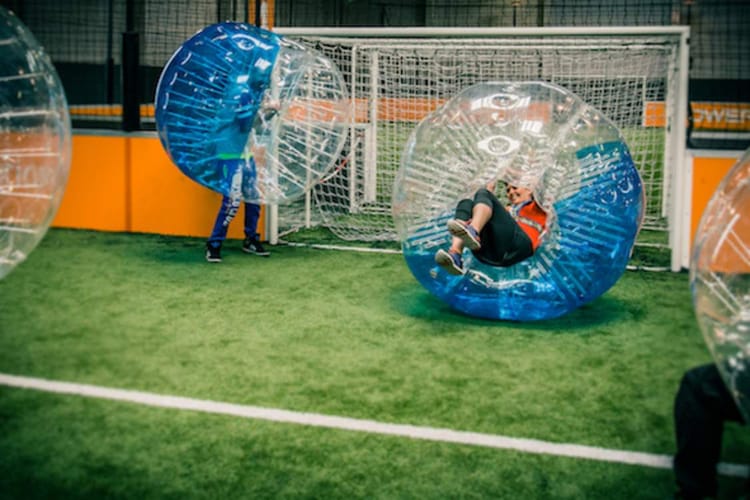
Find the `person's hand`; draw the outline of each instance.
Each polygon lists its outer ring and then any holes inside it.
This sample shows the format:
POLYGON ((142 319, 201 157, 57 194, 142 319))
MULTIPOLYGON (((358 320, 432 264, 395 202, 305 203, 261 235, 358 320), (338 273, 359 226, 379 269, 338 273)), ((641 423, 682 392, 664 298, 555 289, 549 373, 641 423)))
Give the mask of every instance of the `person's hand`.
POLYGON ((281 107, 280 102, 278 99, 267 99, 263 104, 263 108, 266 110, 270 111, 271 110, 275 111, 279 111, 280 107, 281 107))

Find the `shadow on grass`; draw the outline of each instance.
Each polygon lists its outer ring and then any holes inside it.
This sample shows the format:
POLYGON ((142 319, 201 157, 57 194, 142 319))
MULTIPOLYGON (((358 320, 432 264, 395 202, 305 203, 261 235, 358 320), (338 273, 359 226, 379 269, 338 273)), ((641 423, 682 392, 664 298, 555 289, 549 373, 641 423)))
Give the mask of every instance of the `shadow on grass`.
POLYGON ((87 249, 104 249, 110 256, 135 257, 144 261, 186 263, 192 263, 202 261, 204 257, 204 251, 205 239, 197 238, 140 233, 109 232, 66 228, 56 228, 48 233, 40 244, 40 248, 52 249, 81 247, 87 249))
MULTIPOLYGON (((147 247, 139 247, 130 250, 132 256, 164 263, 206 263, 204 259, 206 238, 148 235, 141 235, 152 239, 147 247)), ((265 247, 272 255, 279 256, 290 262, 309 260, 311 254, 329 255, 337 252, 331 250, 291 246, 283 244, 273 245, 265 243, 265 247)), ((242 251, 242 239, 231 238, 225 241, 222 247, 222 256, 228 261, 245 259, 249 256, 242 251)))
POLYGON ((486 326, 495 324, 499 326, 509 326, 523 330, 574 331, 616 322, 637 320, 644 315, 641 304, 626 302, 610 296, 606 294, 587 304, 561 317, 547 320, 524 322, 485 319, 470 316, 454 309, 416 284, 402 287, 393 294, 393 307, 396 311, 411 317, 429 320, 438 320, 444 323, 451 323, 457 325, 469 325, 486 326))

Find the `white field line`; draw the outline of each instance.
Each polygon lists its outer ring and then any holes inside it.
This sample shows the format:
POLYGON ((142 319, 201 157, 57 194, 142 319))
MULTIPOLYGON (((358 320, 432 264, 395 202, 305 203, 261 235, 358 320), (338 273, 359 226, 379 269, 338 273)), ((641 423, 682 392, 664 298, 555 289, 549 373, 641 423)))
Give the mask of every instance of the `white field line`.
MULTIPOLYGON (((127 402, 155 407, 185 410, 326 428, 404 437, 425 440, 512 450, 523 452, 587 459, 667 469, 672 468, 672 456, 617 450, 573 444, 555 443, 538 440, 517 438, 447 429, 385 423, 368 420, 234 404, 110 388, 10 375, 0 373, 0 385, 56 393, 127 402)), ((750 469, 748 465, 721 463, 718 467, 719 474, 743 478, 750 477, 750 469)))
POLYGON ((372 248, 366 247, 346 246, 331 244, 323 244, 303 243, 280 241, 279 243, 286 246, 297 247, 305 247, 317 249, 328 250, 350 251, 366 253, 402 254, 401 250, 392 249, 372 248))

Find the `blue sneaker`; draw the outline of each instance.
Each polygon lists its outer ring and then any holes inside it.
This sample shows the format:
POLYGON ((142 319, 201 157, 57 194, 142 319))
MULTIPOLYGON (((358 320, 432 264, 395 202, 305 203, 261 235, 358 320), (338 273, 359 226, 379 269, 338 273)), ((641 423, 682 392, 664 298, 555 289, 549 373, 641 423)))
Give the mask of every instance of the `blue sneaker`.
POLYGON ((448 232, 455 237, 461 238, 465 246, 471 250, 478 250, 481 246, 480 239, 478 233, 472 226, 458 219, 453 219, 447 222, 448 232))
POLYGON ((464 275, 464 269, 461 254, 453 253, 440 249, 435 255, 435 262, 448 272, 449 274, 456 275, 464 275))

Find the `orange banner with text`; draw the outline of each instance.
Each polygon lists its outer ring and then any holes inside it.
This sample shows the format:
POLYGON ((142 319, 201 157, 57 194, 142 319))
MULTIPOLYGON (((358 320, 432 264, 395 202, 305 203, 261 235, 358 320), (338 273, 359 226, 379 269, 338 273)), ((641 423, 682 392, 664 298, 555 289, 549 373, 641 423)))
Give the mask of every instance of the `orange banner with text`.
MULTIPOLYGON (((750 131, 750 103, 734 102, 691 102, 690 106, 692 114, 693 130, 730 131, 750 131)), ((666 123, 666 111, 664 102, 645 102, 642 126, 647 127, 664 127, 666 123)))

